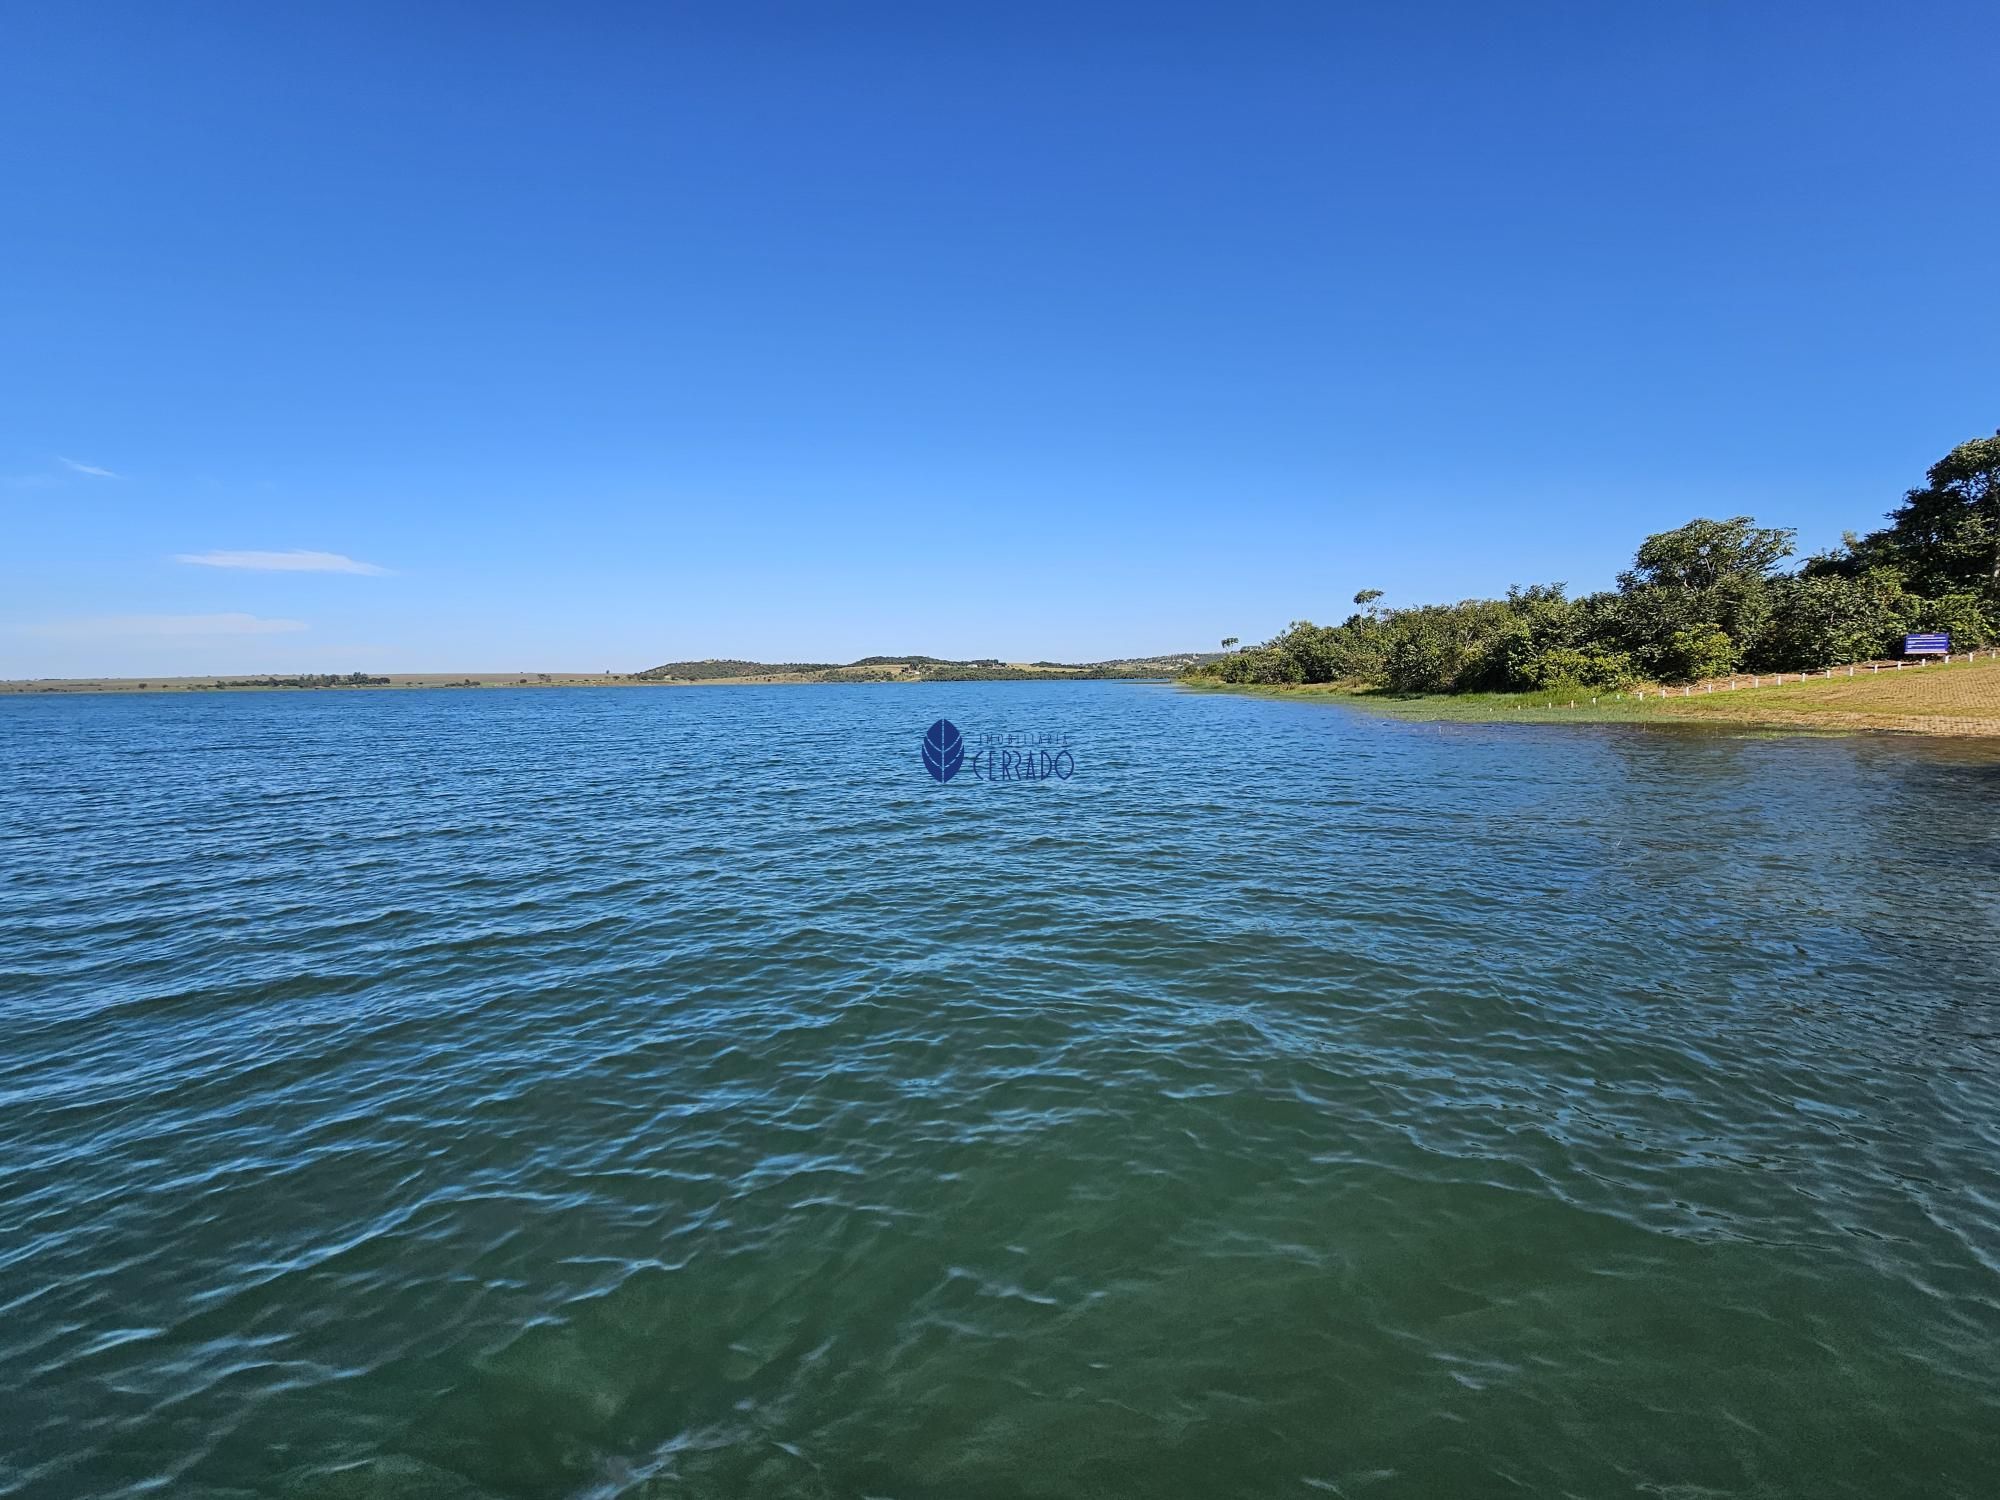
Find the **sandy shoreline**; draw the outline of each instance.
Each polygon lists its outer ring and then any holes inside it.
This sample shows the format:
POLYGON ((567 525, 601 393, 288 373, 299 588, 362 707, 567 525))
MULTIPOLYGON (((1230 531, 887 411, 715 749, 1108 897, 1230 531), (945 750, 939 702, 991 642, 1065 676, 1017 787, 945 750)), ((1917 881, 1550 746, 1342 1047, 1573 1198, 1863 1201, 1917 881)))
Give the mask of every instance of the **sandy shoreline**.
POLYGON ((1197 690, 1247 693, 1259 696, 1333 701, 1411 721, 1435 722, 1706 725, 1776 731, 1896 733, 2000 740, 2000 660, 1986 659, 1862 676, 1813 677, 1730 691, 1697 691, 1688 696, 1646 697, 1605 693, 1594 699, 1552 700, 1545 694, 1475 694, 1401 697, 1334 686, 1266 686, 1197 684, 1197 690))

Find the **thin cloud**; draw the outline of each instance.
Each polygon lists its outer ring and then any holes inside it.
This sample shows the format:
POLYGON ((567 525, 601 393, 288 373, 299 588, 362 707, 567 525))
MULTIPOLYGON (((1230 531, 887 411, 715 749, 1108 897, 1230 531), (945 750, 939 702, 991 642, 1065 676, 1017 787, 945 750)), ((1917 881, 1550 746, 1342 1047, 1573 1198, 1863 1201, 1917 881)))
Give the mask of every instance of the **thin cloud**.
POLYGON ((209 567, 278 572, 316 572, 379 576, 387 575, 391 570, 335 553, 300 550, 286 551, 214 551, 196 554, 177 554, 175 560, 181 563, 209 567))
POLYGON ((77 461, 57 454, 58 461, 68 468, 78 473, 93 477, 112 479, 120 477, 115 473, 105 468, 77 461))
POLYGON ((71 640, 187 639, 291 633, 309 629, 305 622, 291 619, 258 617, 244 612, 200 615, 134 615, 83 617, 51 622, 30 628, 30 633, 44 637, 71 640))

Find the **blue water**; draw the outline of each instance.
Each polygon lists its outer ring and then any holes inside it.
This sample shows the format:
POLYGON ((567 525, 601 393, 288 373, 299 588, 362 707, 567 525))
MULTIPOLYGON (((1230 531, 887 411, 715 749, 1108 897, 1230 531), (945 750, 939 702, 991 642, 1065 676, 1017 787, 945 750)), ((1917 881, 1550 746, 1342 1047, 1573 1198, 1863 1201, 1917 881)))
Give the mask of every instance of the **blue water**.
POLYGON ((0 698, 0 1493, 29 1495, 628 1496, 1992 1495, 2000 1466, 2000 752, 1974 744, 1392 722, 1343 708, 1101 683, 0 698), (1066 733, 1077 773, 1061 783, 932 782, 918 745, 939 716, 967 734, 1066 733))

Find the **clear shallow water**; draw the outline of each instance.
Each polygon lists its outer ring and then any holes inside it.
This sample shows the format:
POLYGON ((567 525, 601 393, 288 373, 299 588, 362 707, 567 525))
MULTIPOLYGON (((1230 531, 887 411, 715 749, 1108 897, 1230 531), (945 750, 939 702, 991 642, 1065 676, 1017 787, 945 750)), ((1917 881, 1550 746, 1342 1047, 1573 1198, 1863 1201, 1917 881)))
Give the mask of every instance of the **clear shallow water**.
POLYGON ((1340 709, 1113 684, 9 699, 0 715, 0 1492, 475 1496, 1985 1495, 2000 1459, 2000 757, 1976 746, 1390 723, 1340 709), (923 727, 942 713, 966 731, 1067 731, 1079 773, 1062 785, 932 784, 917 758, 923 727))

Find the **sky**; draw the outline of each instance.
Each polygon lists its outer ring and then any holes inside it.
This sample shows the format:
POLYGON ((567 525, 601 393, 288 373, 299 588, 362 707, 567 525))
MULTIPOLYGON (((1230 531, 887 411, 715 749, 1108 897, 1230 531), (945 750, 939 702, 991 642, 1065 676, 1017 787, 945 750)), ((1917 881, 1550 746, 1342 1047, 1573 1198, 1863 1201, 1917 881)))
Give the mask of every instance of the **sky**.
POLYGON ((683 657, 837 661, 876 652, 1082 661, 1263 639, 1298 618, 1337 622, 1363 587, 1393 606, 1500 593, 1515 582, 1607 587, 1643 536, 1706 514, 1798 527, 1803 552, 1873 526, 1951 445, 2000 428, 2000 134, 1986 61, 2000 54, 2000 7, 1984 4, 1005 3, 45 4, 0 0, 0 677, 272 671, 634 670, 683 657))

